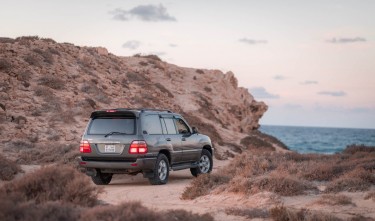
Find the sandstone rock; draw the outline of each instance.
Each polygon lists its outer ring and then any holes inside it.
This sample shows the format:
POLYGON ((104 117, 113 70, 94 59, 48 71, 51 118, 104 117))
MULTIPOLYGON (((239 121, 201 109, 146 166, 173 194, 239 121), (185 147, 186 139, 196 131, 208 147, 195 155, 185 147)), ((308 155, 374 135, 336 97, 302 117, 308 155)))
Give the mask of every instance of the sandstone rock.
POLYGON ((244 88, 239 88, 237 80, 233 72, 224 73, 218 70, 200 70, 199 74, 195 68, 185 68, 163 62, 152 60, 146 57, 118 57, 108 53, 107 49, 100 47, 95 48, 75 46, 67 43, 60 44, 54 42, 35 39, 30 44, 6 43, 7 49, 0 55, 12 61, 12 66, 7 72, 0 75, 0 102, 6 106, 6 118, 4 119, 5 111, 0 106, 0 120, 2 128, 7 128, 6 132, 0 134, 0 143, 10 139, 9 134, 17 134, 22 130, 29 137, 35 137, 31 133, 39 135, 37 142, 75 142, 84 130, 91 112, 94 108, 98 109, 122 107, 129 108, 151 108, 168 109, 181 113, 189 122, 193 126, 198 126, 200 132, 210 135, 212 140, 218 147, 218 153, 227 153, 224 143, 238 143, 240 139, 253 130, 259 127, 259 120, 267 109, 267 105, 262 102, 255 101, 252 95, 244 88), (59 58, 54 60, 53 64, 30 64, 23 59, 28 55, 33 53, 34 49, 54 48, 60 53, 59 58), (64 82, 64 87, 59 89, 49 88, 41 90, 39 78, 46 76, 53 76, 64 82), (22 78, 15 73, 27 73, 27 85, 20 86, 22 78), (147 62, 148 66, 142 66, 139 62, 147 62), (32 132, 27 131, 31 126, 36 130, 32 132), (77 131, 71 133, 72 128, 77 131), (59 135, 65 136, 60 139, 59 135))
POLYGON ((96 47, 96 50, 99 55, 103 56, 107 56, 108 54, 108 50, 106 48, 102 47, 96 47))

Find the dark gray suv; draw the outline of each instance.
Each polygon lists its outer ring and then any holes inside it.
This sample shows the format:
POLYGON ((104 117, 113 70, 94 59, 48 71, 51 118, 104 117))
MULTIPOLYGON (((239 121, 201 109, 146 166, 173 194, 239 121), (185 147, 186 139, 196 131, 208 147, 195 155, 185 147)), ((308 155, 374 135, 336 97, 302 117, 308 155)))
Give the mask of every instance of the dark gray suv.
POLYGON ((121 108, 95 111, 91 115, 90 120, 81 141, 80 148, 79 165, 86 174, 92 177, 93 182, 98 185, 105 185, 110 183, 113 175, 121 173, 135 175, 142 172, 144 177, 149 179, 150 183, 154 185, 166 184, 168 180, 170 170, 176 170, 189 169, 194 177, 203 173, 210 173, 213 166, 212 156, 214 151, 209 137, 205 135, 199 134, 196 128, 191 128, 181 115, 172 112, 168 110, 144 109, 130 109, 121 108))

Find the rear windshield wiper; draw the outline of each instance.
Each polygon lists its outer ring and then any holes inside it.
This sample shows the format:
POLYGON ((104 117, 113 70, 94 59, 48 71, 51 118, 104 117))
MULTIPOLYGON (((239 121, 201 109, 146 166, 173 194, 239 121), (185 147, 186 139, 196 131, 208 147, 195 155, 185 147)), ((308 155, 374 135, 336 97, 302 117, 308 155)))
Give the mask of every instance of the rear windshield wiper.
POLYGON ((114 131, 112 132, 107 133, 104 137, 108 137, 108 136, 116 134, 117 135, 125 135, 128 133, 114 131))

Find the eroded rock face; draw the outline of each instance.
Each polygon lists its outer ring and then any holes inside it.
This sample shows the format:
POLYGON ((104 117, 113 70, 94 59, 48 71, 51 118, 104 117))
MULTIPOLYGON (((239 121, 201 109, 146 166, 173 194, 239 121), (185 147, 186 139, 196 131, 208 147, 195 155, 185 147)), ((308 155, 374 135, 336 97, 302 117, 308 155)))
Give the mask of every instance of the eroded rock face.
POLYGON ((84 129, 91 111, 95 109, 123 107, 169 109, 183 114, 193 126, 198 126, 201 132, 211 136, 219 151, 223 144, 229 142, 236 143, 249 132, 259 127, 259 120, 267 109, 267 105, 262 102, 255 101, 252 95, 246 89, 238 87, 238 81, 232 72, 224 73, 217 70, 204 70, 180 67, 161 61, 155 56, 118 57, 111 54, 104 48, 79 47, 68 43, 57 43, 52 40, 27 37, 9 41, 0 42, 0 112, 0 120, 1 124, 0 143, 18 138, 19 134, 25 134, 25 137, 34 137, 32 142, 66 142, 79 143, 80 135, 84 129))

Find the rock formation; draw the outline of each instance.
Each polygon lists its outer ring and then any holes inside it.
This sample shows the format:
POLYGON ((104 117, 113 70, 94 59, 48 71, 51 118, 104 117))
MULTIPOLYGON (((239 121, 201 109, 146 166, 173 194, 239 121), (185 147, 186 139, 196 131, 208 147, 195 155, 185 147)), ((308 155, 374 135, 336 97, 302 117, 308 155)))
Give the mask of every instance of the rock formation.
POLYGON ((217 147, 218 153, 224 153, 226 143, 234 143, 239 144, 239 140, 255 129, 259 127, 258 121, 267 109, 265 103, 255 101, 252 95, 244 88, 238 87, 237 80, 232 72, 224 73, 217 70, 205 70, 179 67, 162 61, 156 56, 152 55, 146 56, 121 57, 111 54, 104 48, 82 47, 67 43, 57 43, 51 39, 41 39, 37 37, 21 37, 16 39, 0 38, 0 142, 4 147, 10 142, 17 140, 27 143, 40 143, 65 142, 78 144, 90 114, 95 109, 123 107, 141 107, 167 109, 181 113, 194 126, 198 126, 201 132, 210 135, 217 147))

